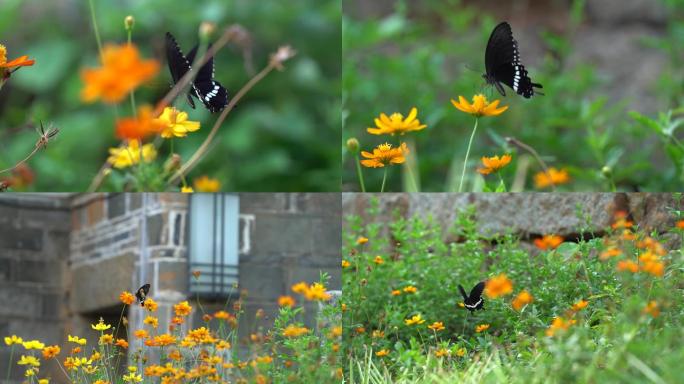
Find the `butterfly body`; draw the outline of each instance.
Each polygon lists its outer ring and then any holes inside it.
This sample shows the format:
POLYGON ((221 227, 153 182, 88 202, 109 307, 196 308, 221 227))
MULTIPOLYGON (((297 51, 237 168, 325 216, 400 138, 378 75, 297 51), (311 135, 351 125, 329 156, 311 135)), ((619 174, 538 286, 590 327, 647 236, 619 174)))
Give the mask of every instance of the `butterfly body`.
POLYGON ((529 77, 527 71, 520 61, 520 56, 517 42, 513 37, 512 31, 510 25, 506 22, 502 22, 495 27, 489 38, 485 54, 485 64, 486 72, 483 76, 487 83, 493 85, 503 97, 505 93, 502 83, 513 89, 518 94, 526 98, 529 98, 536 94, 542 94, 534 89, 537 88, 543 88, 541 84, 533 83, 529 77))
POLYGON ((465 308, 472 312, 476 310, 484 310, 484 299, 482 298, 482 294, 485 287, 485 282, 483 281, 475 285, 472 289, 468 295, 463 287, 459 283, 458 287, 460 292, 463 297, 464 303, 465 308))
POLYGON ((135 294, 136 297, 141 306, 144 306, 145 301, 149 292, 150 286, 150 284, 145 284, 138 289, 135 294))
MULTIPOLYGON (((192 97, 199 99, 210 112, 214 113, 223 109, 228 104, 228 94, 226 89, 217 81, 213 79, 214 75, 214 68, 213 57, 211 57, 198 71, 191 88, 187 95, 187 99, 192 108, 196 108, 192 97)), ((167 31, 165 48, 169 68, 172 78, 174 84, 177 84, 186 73, 191 70, 191 65, 194 61, 197 54, 198 46, 196 46, 185 56, 173 36, 167 31)))

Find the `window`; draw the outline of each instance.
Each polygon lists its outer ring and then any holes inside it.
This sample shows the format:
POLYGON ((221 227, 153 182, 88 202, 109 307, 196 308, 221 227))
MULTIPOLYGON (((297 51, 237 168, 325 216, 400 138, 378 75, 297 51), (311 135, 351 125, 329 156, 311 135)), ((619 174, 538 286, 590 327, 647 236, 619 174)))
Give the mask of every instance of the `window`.
POLYGON ((234 194, 206 193, 196 193, 191 195, 189 211, 189 263, 190 272, 197 271, 202 272, 197 279, 190 273, 189 278, 190 292, 209 298, 223 298, 236 291, 232 287, 238 280, 238 243, 239 221, 239 196, 234 194))

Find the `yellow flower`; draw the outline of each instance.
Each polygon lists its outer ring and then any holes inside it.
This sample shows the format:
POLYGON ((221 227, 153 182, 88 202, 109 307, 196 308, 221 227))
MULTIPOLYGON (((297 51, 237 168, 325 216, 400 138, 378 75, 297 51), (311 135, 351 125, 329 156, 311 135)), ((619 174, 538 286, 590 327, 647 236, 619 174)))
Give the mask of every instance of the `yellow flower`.
POLYGON ((154 119, 152 106, 144 105, 138 108, 137 115, 132 117, 127 117, 121 118, 116 120, 115 136, 120 139, 125 140, 141 140, 151 135, 156 135, 164 128, 164 124, 154 119))
POLYGON ((5 337, 4 340, 6 344, 6 345, 10 346, 14 344, 21 344, 23 343, 23 339, 20 337, 15 336, 17 335, 13 335, 10 337, 5 337))
POLYGON ((487 157, 482 157, 481 160, 485 168, 479 168, 477 171, 482 174, 485 175, 491 174, 492 172, 496 172, 504 167, 509 164, 512 158, 510 154, 506 154, 500 157, 499 156, 487 157))
POLYGON ((53 358, 58 355, 61 351, 61 349, 58 345, 54 345, 52 346, 47 346, 43 348, 42 353, 44 358, 47 359, 53 358))
POLYGON ((295 300, 293 297, 286 295, 278 297, 278 305, 281 307, 293 307, 295 304, 295 300))
POLYGON ((375 118, 374 123, 375 121, 376 128, 367 128, 368 133, 377 135, 386 134, 393 134, 398 133, 402 135, 407 132, 423 130, 427 125, 421 125, 419 120, 416 118, 418 113, 417 108, 413 107, 410 111, 408 116, 404 119, 403 115, 399 113, 393 113, 389 118, 385 113, 381 113, 379 118, 375 118))
POLYGON ((363 236, 359 236, 356 242, 356 243, 360 245, 362 245, 368 242, 369 240, 369 239, 363 236))
POLYGON ((38 382, 38 384, 48 384, 49 382, 49 380, 47 379, 39 379, 38 382))
POLYGON ((513 284, 503 273, 490 279, 486 283, 484 292, 487 296, 492 299, 512 293, 513 289, 513 284))
POLYGON ((512 302, 512 306, 516 311, 520 311, 525 305, 532 303, 533 299, 532 295, 526 290, 523 290, 514 298, 512 302))
POLYGON ((25 371, 25 376, 27 377, 31 377, 35 375, 35 370, 31 368, 25 371))
POLYGON ((371 337, 374 338, 383 338, 385 335, 384 331, 380 330, 374 330, 373 332, 372 330, 371 337))
POLYGON ((314 300, 319 301, 327 301, 332 297, 326 291, 326 287, 320 283, 313 283, 307 290, 304 294, 306 299, 312 301, 314 300))
POLYGON ((136 338, 141 339, 148 338, 149 336, 148 331, 144 329, 139 329, 134 331, 134 335, 136 338))
POLYGON ((397 296, 401 295, 401 290, 392 290, 391 292, 392 296, 397 296))
POLYGON ((404 319, 405 325, 411 326, 409 325, 419 325, 424 323, 426 321, 420 316, 422 315, 418 314, 413 316, 409 319, 404 319))
POLYGON ((461 348, 457 350, 456 354, 458 357, 462 357, 466 354, 466 350, 465 348, 461 348))
POLYGON ((293 285, 291 288, 294 293, 302 294, 306 292, 308 289, 308 285, 307 283, 302 281, 293 285))
POLYGON ((651 315, 654 318, 659 316, 660 312, 659 306, 658 305, 656 301, 650 301, 642 311, 643 313, 651 315))
POLYGON ((298 337, 302 335, 306 334, 310 331, 305 327, 298 327, 291 324, 290 324, 283 330, 282 335, 285 337, 298 337))
POLYGON ((452 104, 461 111, 478 117, 485 116, 498 116, 508 109, 508 106, 504 106, 498 109, 499 100, 495 100, 490 103, 483 94, 473 95, 473 103, 471 104, 463 97, 459 95, 459 101, 451 100, 452 104))
POLYGON ((448 355, 450 351, 445 348, 441 348, 435 351, 435 356, 438 357, 443 357, 448 355))
POLYGON ((536 188, 541 189, 554 185, 559 185, 568 183, 570 179, 569 173, 564 169, 559 170, 553 167, 548 169, 548 172, 539 172, 534 176, 535 184, 536 188))
POLYGON ((194 189, 198 192, 206 192, 211 193, 220 191, 221 184, 218 179, 210 178, 205 175, 193 180, 193 185, 194 189))
POLYGON ((397 148, 392 148, 392 144, 387 143, 381 144, 373 150, 373 154, 365 151, 361 151, 361 155, 367 159, 361 160, 361 164, 366 167, 373 167, 371 168, 383 167, 387 165, 397 164, 401 164, 405 162, 405 157, 410 151, 404 142, 397 148))
POLYGON ((188 186, 183 186, 181 189, 181 193, 193 193, 194 191, 192 187, 188 186))
POLYGON ((119 298, 121 302, 127 305, 131 305, 136 299, 134 295, 127 291, 123 291, 120 295, 119 298))
POLYGON ((24 348, 28 350, 32 349, 36 349, 41 350, 45 347, 44 343, 41 342, 37 340, 30 340, 32 341, 23 342, 23 344, 24 348))
POLYGON ((126 382, 142 382, 142 376, 134 373, 129 373, 131 374, 125 375, 123 376, 123 380, 126 382))
POLYGON ((188 301, 183 301, 178 304, 174 305, 174 311, 177 317, 178 316, 187 316, 191 313, 192 309, 193 308, 189 305, 188 301))
POLYGON ((27 55, 22 56, 7 63, 6 51, 6 47, 0 43, 0 81, 8 77, 14 67, 28 66, 32 66, 36 61, 32 59, 29 60, 27 55))
POLYGON ((588 301, 583 300, 579 300, 579 301, 573 304, 571 308, 572 308, 572 310, 576 312, 581 310, 587 307, 588 303, 588 301))
POLYGON ((22 355, 18 363, 16 364, 23 365, 30 365, 35 367, 39 367, 40 366, 40 362, 36 357, 32 356, 28 356, 22 355))
POLYGON ((144 305, 145 309, 146 309, 151 312, 157 311, 158 305, 152 298, 148 297, 145 300, 144 305))
POLYGON ((557 248, 564 240, 562 236, 555 235, 549 234, 551 235, 545 235, 541 238, 534 239, 534 243, 536 247, 542 250, 546 250, 553 249, 557 248))
POLYGON ((189 132, 193 132, 200 129, 200 123, 198 122, 188 120, 188 115, 186 112, 180 111, 173 107, 166 107, 160 116, 156 120, 164 125, 164 127, 161 132, 161 136, 164 138, 181 137, 185 137, 189 132))
POLYGON ((137 48, 131 44, 124 44, 120 46, 105 46, 101 56, 102 68, 84 69, 81 73, 81 77, 85 85, 81 93, 82 100, 86 102, 93 102, 100 98, 105 102, 114 104, 119 102, 129 95, 129 93, 143 83, 153 78, 159 70, 160 64, 155 60, 141 60, 137 48))
POLYGON ((214 316, 216 319, 225 320, 229 319, 231 316, 229 313, 223 310, 221 310, 214 313, 214 316))
POLYGON ((383 357, 389 355, 389 350, 385 349, 383 349, 381 350, 376 352, 375 355, 378 357, 383 357))
POLYGON ((415 286, 411 286, 411 285, 404 288, 403 287, 403 292, 406 293, 415 293, 417 292, 417 288, 415 286))
POLYGON ((103 331, 111 328, 111 325, 107 324, 104 324, 104 322, 103 318, 100 318, 98 324, 94 325, 91 325, 92 329, 99 331, 103 331))
POLYGON ((343 259, 341 263, 342 268, 347 268, 352 265, 351 264, 349 261, 343 259))
POLYGON ((157 346, 166 346, 171 345, 176 343, 176 337, 173 336, 167 333, 166 333, 154 337, 154 345, 157 346))
POLYGON ((120 169, 132 166, 139 163, 142 153, 142 158, 145 163, 153 162, 158 154, 153 143, 145 144, 140 149, 140 144, 138 140, 130 140, 127 146, 111 148, 109 150, 110 155, 107 160, 113 167, 120 169))
POLYGON ((111 334, 105 334, 100 337, 99 342, 100 345, 111 344, 112 344, 113 340, 113 335, 111 334))
POLYGON ((434 323, 428 326, 428 328, 434 331, 441 331, 445 329, 443 322, 434 322, 434 323))
POLYGON ((149 325, 150 325, 154 328, 157 328, 158 326, 158 319, 155 317, 151 316, 147 316, 144 320, 143 323, 149 325))
POLYGON ((384 263, 384 261, 382 257, 380 256, 376 256, 374 259, 374 263, 378 265, 380 265, 384 263))
POLYGON ((88 341, 84 338, 79 338, 78 336, 74 336, 68 335, 68 341, 71 342, 81 345, 85 345, 87 342, 88 341))
POLYGON ((481 332, 485 331, 490 328, 490 324, 479 324, 481 325, 477 325, 475 330, 476 330, 477 333, 481 333, 481 332))

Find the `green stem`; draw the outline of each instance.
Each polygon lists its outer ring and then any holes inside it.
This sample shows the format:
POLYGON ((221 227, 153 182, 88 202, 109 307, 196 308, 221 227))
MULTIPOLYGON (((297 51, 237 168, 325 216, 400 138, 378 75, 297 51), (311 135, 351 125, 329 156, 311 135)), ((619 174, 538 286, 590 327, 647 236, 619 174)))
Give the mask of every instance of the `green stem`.
POLYGON ((384 171, 382 183, 380 193, 384 192, 385 183, 386 183, 387 174, 388 166, 385 166, 384 169, 384 171))
POLYGON ((462 330, 461 334, 462 336, 464 335, 467 319, 470 313, 470 311, 469 310, 466 314, 466 317, 464 318, 462 330))
POLYGON ((101 58, 103 58, 103 54, 102 45, 100 37, 96 19, 95 12, 92 0, 88 0, 91 16, 91 18, 98 47, 98 50, 100 54, 101 58))
POLYGON ((356 159, 356 166, 357 174, 358 176, 361 189, 361 190, 364 194, 366 191, 360 163, 360 160, 357 154, 356 159))
POLYGON ((7 377, 6 381, 9 382, 10 375, 12 363, 14 347, 14 343, 11 347, 10 352, 9 364, 8 365, 7 377))
POLYGON ((503 185, 504 189, 504 192, 507 192, 506 186, 504 181, 500 173, 501 172, 497 172, 497 174, 499 178, 501 185, 503 185))
POLYGON ((479 119, 477 117, 476 119, 473 130, 470 137, 465 157, 464 162, 462 173, 459 185, 458 192, 462 192, 462 189, 466 171, 468 158, 472 144, 477 128, 479 119))
MULTIPOLYGON (((132 109, 132 114, 136 117, 137 117, 137 113, 135 97, 135 91, 131 89, 130 96, 131 103, 132 109)), ((132 37, 132 28, 127 28, 127 35, 128 45, 131 45, 132 37)))

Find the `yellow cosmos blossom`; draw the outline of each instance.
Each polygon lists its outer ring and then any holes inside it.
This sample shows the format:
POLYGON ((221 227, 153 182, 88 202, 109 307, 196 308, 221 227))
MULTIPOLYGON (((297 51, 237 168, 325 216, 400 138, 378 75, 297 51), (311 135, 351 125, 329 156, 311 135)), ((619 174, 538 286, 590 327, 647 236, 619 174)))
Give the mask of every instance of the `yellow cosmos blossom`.
POLYGON ((277 301, 280 308, 281 307, 293 307, 295 304, 295 299, 292 297, 288 295, 284 295, 279 297, 277 301))
POLYGON ((445 348, 441 348, 437 350, 435 350, 435 356, 437 357, 441 357, 448 356, 450 352, 450 351, 445 348))
POLYGON ((403 289, 404 294, 405 293, 415 293, 417 292, 417 288, 414 286, 408 286, 403 289))
POLYGON ((466 350, 465 348, 461 348, 457 350, 456 353, 457 356, 461 357, 465 356, 466 352, 466 350))
POLYGON ((548 169, 548 172, 538 172, 534 177, 535 184, 536 188, 541 189, 556 185, 566 184, 566 183, 570 182, 570 177, 568 172, 564 169, 559 170, 553 167, 548 169))
POLYGON ((166 107, 160 116, 155 120, 163 125, 164 127, 161 132, 161 136, 164 138, 183 137, 187 136, 188 133, 196 131, 200 129, 200 123, 198 122, 188 120, 188 115, 186 112, 180 111, 173 107, 166 107))
POLYGON ((220 191, 221 185, 218 179, 210 178, 205 175, 193 180, 193 185, 194 189, 198 192, 204 192, 211 193, 220 191))
POLYGON ((500 108, 497 108, 500 101, 495 99, 491 104, 483 94, 473 95, 473 102, 471 105, 463 96, 459 96, 459 100, 458 102, 452 99, 451 102, 456 108, 465 113, 467 113, 477 117, 486 116, 498 116, 508 109, 508 106, 504 106, 500 108))
POLYGON ((104 324, 104 322, 103 318, 100 318, 98 324, 94 325, 91 325, 92 329, 99 331, 103 331, 111 328, 111 325, 107 324, 104 324))
POLYGON ((513 289, 513 283, 509 280, 505 274, 501 274, 488 280, 486 283, 484 293, 490 298, 495 298, 506 295, 512 293, 513 289))
POLYGON ((151 312, 157 311, 158 305, 152 298, 148 297, 145 300, 144 304, 144 308, 151 312))
POLYGON ((298 337, 308 333, 310 331, 305 327, 298 327, 294 325, 290 324, 284 330, 283 328, 282 335, 285 337, 298 337))
POLYGON ((373 262, 378 265, 380 265, 384 263, 384 261, 382 257, 381 256, 377 256, 375 257, 373 262))
POLYGON ((367 159, 361 160, 361 164, 366 167, 376 168, 394 164, 401 164, 405 162, 405 156, 410 152, 406 144, 402 142, 399 147, 393 149, 391 144, 385 143, 386 144, 381 144, 373 150, 373 154, 366 151, 361 151, 361 155, 367 159))
POLYGON ((343 259, 341 263, 342 268, 347 268, 352 265, 351 264, 349 261, 343 259))
POLYGON ((327 301, 332 297, 326 291, 326 287, 320 283, 313 283, 304 294, 305 298, 310 301, 327 301))
POLYGON ((23 339, 20 337, 15 336, 17 335, 13 335, 10 337, 5 337, 4 340, 6 344, 6 345, 10 346, 14 344, 21 344, 23 343, 23 339))
POLYGON ((405 319, 404 321, 406 326, 415 325, 419 325, 424 323, 426 321, 420 316, 422 315, 418 314, 413 316, 409 319, 405 319))
POLYGON ((144 144, 141 149, 139 140, 130 140, 127 146, 112 148, 109 149, 110 157, 106 160, 114 167, 120 169, 126 168, 139 163, 142 155, 142 159, 146 163, 152 162, 157 156, 157 151, 152 143, 144 144))
POLYGON ((158 326, 158 318, 151 316, 147 316, 143 321, 144 324, 150 325, 154 328, 157 328, 158 326))
POLYGON ((383 349, 378 351, 374 354, 378 357, 383 357, 389 355, 389 350, 385 349, 383 349))
POLYGON ((181 189, 181 193, 193 193, 194 191, 192 187, 188 186, 183 186, 181 189))
POLYGON ((44 343, 41 342, 37 340, 30 340, 32 341, 27 341, 22 344, 26 350, 34 349, 41 350, 45 347, 44 343))
POLYGON ((32 356, 28 356, 22 355, 18 363, 16 364, 23 365, 30 365, 35 367, 39 367, 40 366, 40 362, 36 357, 32 356))
POLYGON ((360 245, 362 245, 368 242, 369 240, 368 238, 361 236, 357 239, 356 243, 360 245))
POLYGON ((177 317, 178 316, 187 316, 191 313, 192 309, 193 308, 189 305, 188 301, 184 301, 174 305, 174 311, 177 317))
POLYGON ((434 322, 433 324, 429 325, 428 324, 428 328, 434 331, 441 331, 445 329, 443 322, 434 322))
POLYGON ((123 376, 123 380, 126 382, 142 382, 142 376, 138 374, 132 373, 123 376))
POLYGON ((426 128, 426 125, 420 123, 420 121, 416 118, 418 112, 417 108, 413 107, 406 118, 404 119, 403 115, 399 113, 394 113, 388 117, 385 113, 381 113, 379 117, 374 120, 376 128, 367 128, 368 133, 377 135, 386 134, 394 135, 396 132, 402 135, 407 132, 418 131, 426 128))
POLYGON ((512 306, 516 311, 520 311, 524 306, 533 302, 533 298, 531 294, 526 290, 523 290, 514 298, 512 302, 512 306))
POLYGON ((38 382, 38 384, 49 384, 49 379, 39 379, 38 382))
POLYGON ((489 329, 490 328, 490 324, 480 324, 476 326, 476 332, 479 333, 483 332, 489 329))
POLYGON ((542 250, 546 250, 553 249, 557 248, 563 241, 563 237, 556 235, 548 234, 550 235, 545 235, 541 238, 534 239, 534 243, 536 247, 542 250))
POLYGON ((486 157, 482 157, 481 160, 483 164, 484 168, 479 168, 477 171, 482 174, 487 175, 496 172, 504 167, 510 163, 512 158, 510 154, 506 154, 499 157, 500 156, 486 157))
POLYGON ((68 335, 68 341, 71 342, 81 345, 85 345, 87 342, 88 341, 84 338, 79 338, 78 336, 74 336, 68 335))

